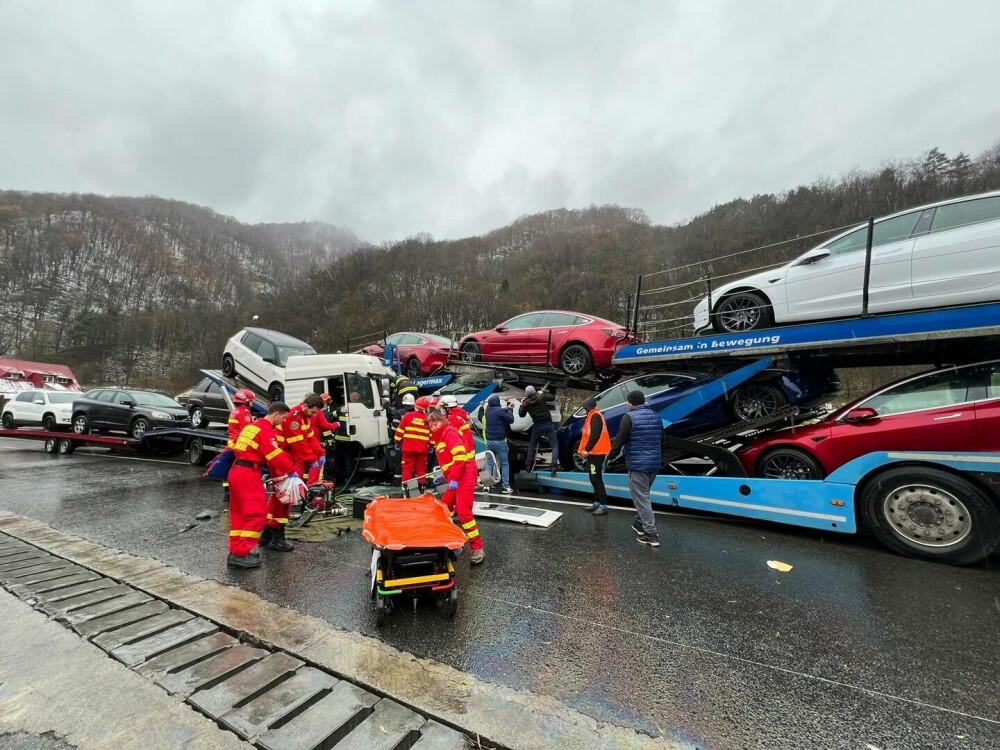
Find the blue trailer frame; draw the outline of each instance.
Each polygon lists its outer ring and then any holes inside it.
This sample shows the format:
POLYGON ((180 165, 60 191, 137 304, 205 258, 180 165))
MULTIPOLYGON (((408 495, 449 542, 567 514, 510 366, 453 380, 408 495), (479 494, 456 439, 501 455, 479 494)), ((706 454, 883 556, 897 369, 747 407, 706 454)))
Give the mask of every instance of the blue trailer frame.
POLYGON ((735 358, 804 354, 815 354, 821 351, 851 350, 855 354, 868 348, 890 345, 908 345, 925 343, 929 341, 950 341, 962 338, 1000 336, 1000 303, 979 305, 883 315, 761 329, 737 334, 716 334, 675 340, 626 345, 617 351, 612 360, 613 366, 651 366, 667 363, 695 361, 701 364, 714 360, 731 362, 735 358))

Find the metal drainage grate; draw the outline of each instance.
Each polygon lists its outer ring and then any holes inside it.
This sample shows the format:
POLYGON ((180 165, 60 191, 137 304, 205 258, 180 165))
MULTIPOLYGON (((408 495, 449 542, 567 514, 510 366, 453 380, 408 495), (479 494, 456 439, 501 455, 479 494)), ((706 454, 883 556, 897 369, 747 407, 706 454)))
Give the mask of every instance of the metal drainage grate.
POLYGON ((465 750, 470 745, 463 734, 418 714, 396 702, 379 696, 313 667, 286 653, 250 646, 225 633, 214 623, 183 610, 170 608, 168 604, 0 532, 0 582, 7 590, 69 627, 118 660, 167 690, 242 738, 265 750, 465 750))

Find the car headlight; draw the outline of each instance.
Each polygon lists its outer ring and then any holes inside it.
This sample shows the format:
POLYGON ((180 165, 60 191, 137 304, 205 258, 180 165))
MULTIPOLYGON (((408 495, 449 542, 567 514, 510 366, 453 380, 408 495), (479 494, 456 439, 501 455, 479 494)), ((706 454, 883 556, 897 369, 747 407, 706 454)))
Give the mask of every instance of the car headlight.
POLYGON ((174 418, 171 414, 159 411, 151 411, 150 416, 155 419, 168 419, 172 420, 174 418))

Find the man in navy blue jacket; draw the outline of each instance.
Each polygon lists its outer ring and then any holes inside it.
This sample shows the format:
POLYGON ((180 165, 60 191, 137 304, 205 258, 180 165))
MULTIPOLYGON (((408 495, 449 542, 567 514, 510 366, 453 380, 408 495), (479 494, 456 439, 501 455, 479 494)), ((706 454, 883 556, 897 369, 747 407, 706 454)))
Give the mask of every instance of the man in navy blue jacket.
POLYGON ((610 455, 615 457, 623 450, 627 464, 630 495, 638 514, 632 525, 639 543, 658 548, 660 544, 650 501, 650 492, 652 483, 661 468, 662 458, 662 423, 658 415, 646 406, 644 394, 639 391, 631 391, 627 397, 629 412, 622 417, 618 431, 612 444, 610 455))
MULTIPOLYGON (((510 495, 513 491, 510 485, 509 472, 509 449, 506 439, 510 431, 510 427, 514 420, 513 405, 502 406, 499 395, 493 395, 488 399, 485 415, 485 437, 488 448, 496 457, 500 465, 502 493, 510 495)), ((492 465, 487 467, 492 471, 492 465)))

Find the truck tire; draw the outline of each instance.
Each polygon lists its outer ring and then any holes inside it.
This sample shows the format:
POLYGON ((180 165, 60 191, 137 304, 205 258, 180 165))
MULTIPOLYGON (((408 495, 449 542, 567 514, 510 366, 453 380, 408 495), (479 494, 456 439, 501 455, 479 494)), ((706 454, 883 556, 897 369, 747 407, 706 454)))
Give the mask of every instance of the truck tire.
POLYGON ((968 479, 933 467, 917 466, 904 466, 885 470, 874 477, 864 487, 860 504, 863 524, 880 542, 893 551, 906 556, 958 565, 966 565, 982 560, 1000 545, 1000 507, 995 496, 989 495, 968 479))
POLYGON ((44 447, 46 453, 50 454, 54 454, 58 453, 59 444, 59 440, 54 437, 50 437, 45 440, 44 447))
POLYGON ((72 454, 75 450, 77 444, 72 440, 68 438, 60 438, 58 441, 58 447, 57 449, 59 454, 68 455, 72 454))
POLYGON ((201 438, 195 437, 190 442, 188 446, 188 456, 189 464, 193 466, 206 466, 210 458, 208 452, 204 450, 204 444, 201 438))

